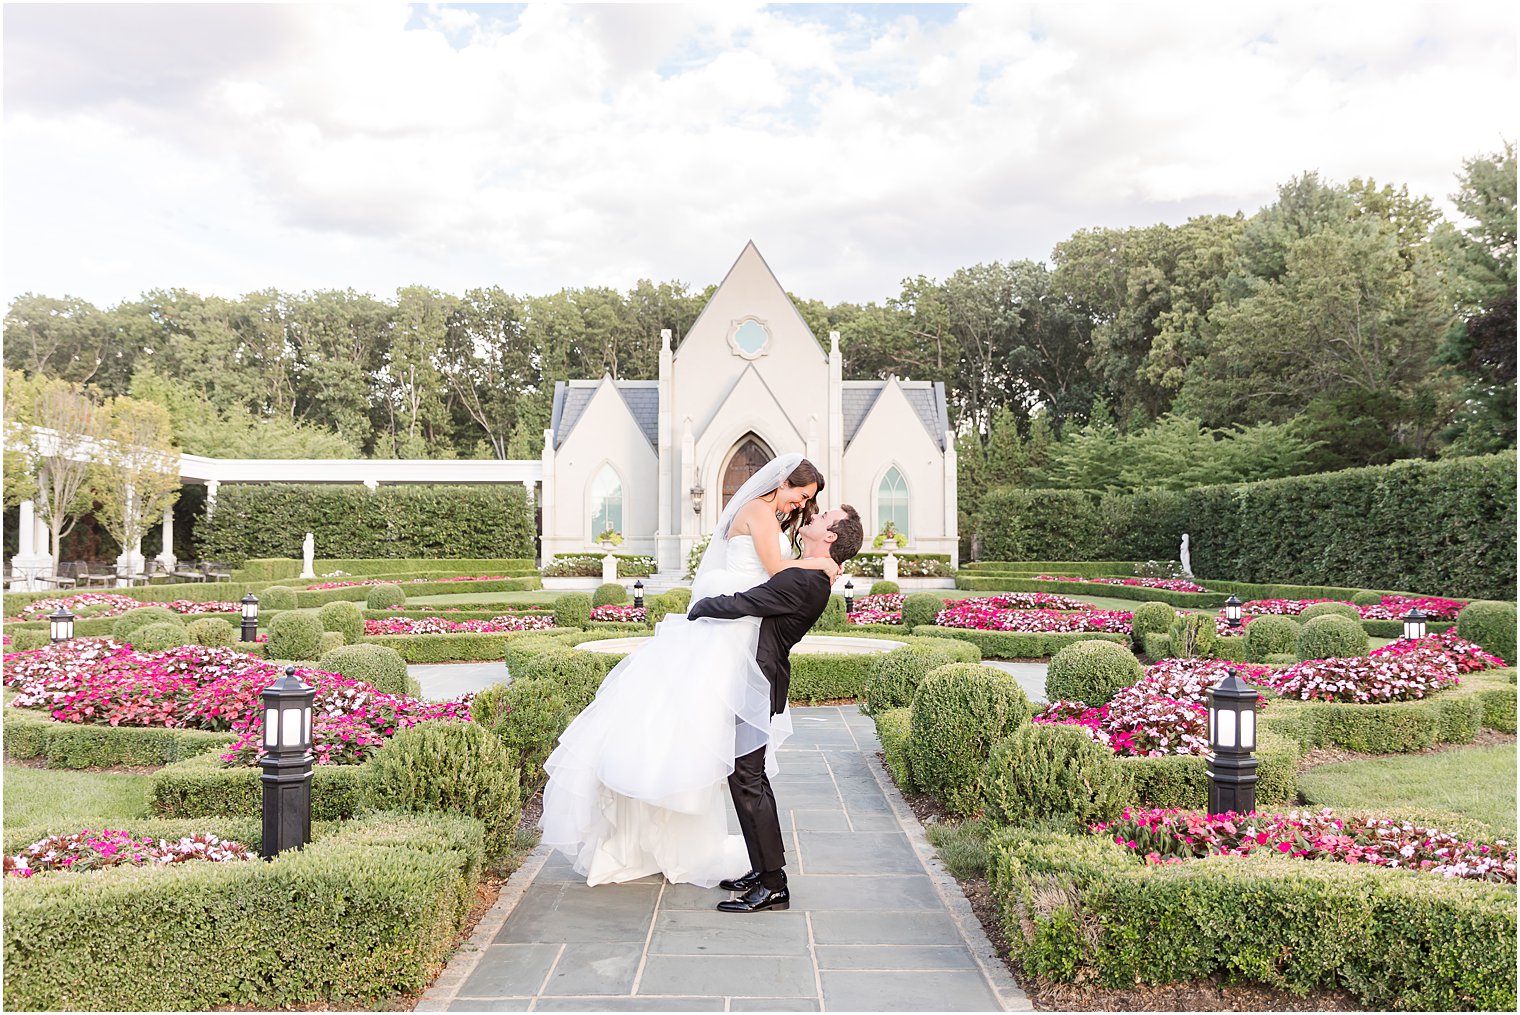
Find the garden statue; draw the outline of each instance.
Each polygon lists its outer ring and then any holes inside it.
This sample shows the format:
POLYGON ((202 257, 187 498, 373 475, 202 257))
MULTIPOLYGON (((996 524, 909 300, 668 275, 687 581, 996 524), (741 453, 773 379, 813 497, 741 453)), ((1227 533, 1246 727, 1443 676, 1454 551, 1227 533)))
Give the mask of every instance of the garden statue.
POLYGON ((303 569, 300 577, 304 579, 315 578, 314 567, 314 535, 308 531, 303 541, 303 569))
POLYGON ((1190 541, 1188 533, 1183 533, 1181 540, 1181 545, 1179 555, 1182 570, 1184 577, 1192 577, 1193 575, 1191 568, 1190 557, 1190 541))

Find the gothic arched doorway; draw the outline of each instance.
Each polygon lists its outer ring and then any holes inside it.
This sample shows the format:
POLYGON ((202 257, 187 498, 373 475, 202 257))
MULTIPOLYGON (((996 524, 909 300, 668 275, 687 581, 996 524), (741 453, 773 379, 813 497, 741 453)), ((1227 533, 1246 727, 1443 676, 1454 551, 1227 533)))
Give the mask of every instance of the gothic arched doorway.
POLYGON ((723 471, 721 508, 725 507, 742 485, 756 472, 775 457, 769 446, 753 433, 749 433, 739 440, 729 457, 723 471))

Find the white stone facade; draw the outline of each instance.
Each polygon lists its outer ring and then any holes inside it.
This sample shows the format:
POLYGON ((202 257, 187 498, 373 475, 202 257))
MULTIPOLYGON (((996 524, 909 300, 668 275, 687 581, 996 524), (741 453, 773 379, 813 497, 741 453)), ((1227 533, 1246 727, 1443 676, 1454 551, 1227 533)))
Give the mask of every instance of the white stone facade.
POLYGON ((731 466, 736 455, 803 453, 824 473, 826 487, 819 501, 828 508, 849 502, 860 512, 866 531, 866 549, 890 516, 909 540, 902 552, 945 553, 957 564, 956 460, 942 384, 899 380, 844 381, 837 332, 824 351, 752 243, 747 245, 677 350, 665 332, 657 381, 574 380, 556 385, 553 420, 542 453, 542 549, 545 561, 555 554, 587 551, 609 527, 624 539, 617 552, 653 554, 662 572, 681 571, 693 544, 712 529, 721 510, 726 476, 731 490, 745 469, 731 466))

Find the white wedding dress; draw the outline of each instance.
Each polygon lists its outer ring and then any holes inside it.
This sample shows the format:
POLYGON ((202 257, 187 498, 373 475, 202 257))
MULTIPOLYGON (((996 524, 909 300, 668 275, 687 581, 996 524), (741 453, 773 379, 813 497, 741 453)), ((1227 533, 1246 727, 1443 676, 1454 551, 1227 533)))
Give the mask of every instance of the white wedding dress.
MULTIPOLYGON (((593 703, 570 724, 544 765, 550 776, 543 795, 542 842, 568 855, 589 885, 627 881, 661 872, 668 880, 708 887, 749 870, 749 856, 742 838, 727 832, 728 779, 736 758, 765 746, 768 772, 776 773, 775 748, 792 731, 789 713, 770 716, 771 688, 755 661, 760 619, 690 621, 683 615, 670 615, 659 624, 653 638, 617 665, 603 682, 593 703)), ((747 590, 769 578, 749 536, 735 536, 728 540, 723 568, 703 571, 693 589, 693 599, 747 590)), ((783 558, 792 555, 782 536, 783 558)))

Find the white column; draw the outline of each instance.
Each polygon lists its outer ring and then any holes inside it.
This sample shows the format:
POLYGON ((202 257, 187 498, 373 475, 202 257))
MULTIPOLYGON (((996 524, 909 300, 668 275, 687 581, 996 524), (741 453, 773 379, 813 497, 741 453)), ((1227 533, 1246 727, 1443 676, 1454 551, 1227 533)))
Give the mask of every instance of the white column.
POLYGON ((19 540, 18 551, 18 557, 29 557, 35 554, 35 502, 29 499, 21 501, 19 507, 18 536, 19 540))
POLYGON ((671 346, 672 333, 670 329, 662 329, 658 369, 658 495, 656 529, 656 557, 659 570, 671 570, 680 567, 680 526, 672 515, 672 506, 680 502, 672 490, 673 454, 673 352, 671 346))
POLYGON ((681 452, 681 479, 675 500, 675 511, 680 520, 680 530, 683 536, 681 556, 684 560, 700 530, 700 519, 692 507, 690 491, 699 479, 695 469, 694 439, 691 420, 688 416, 683 422, 681 452))
POLYGON ((36 575, 50 571, 52 562, 49 532, 35 513, 35 502, 26 499, 19 504, 18 535, 18 553, 11 560, 12 575, 26 579, 25 585, 16 587, 18 591, 25 589, 38 589, 43 587, 34 580, 36 575))
MULTIPOLYGON (((141 551, 141 537, 139 536, 130 547, 126 547, 116 560, 116 568, 118 576, 117 586, 131 585, 127 576, 141 573, 143 569, 143 559, 141 551)), ((129 483, 125 491, 128 513, 134 510, 135 491, 129 483)))
POLYGON ((165 509, 162 521, 162 550, 156 557, 167 569, 172 571, 178 562, 173 550, 174 532, 174 521, 172 507, 165 509))
POLYGON ((206 485, 207 489, 206 513, 208 520, 213 516, 220 485, 219 480, 209 480, 206 485))
POLYGON ((945 436, 944 471, 944 497, 945 533, 948 538, 952 569, 958 568, 959 552, 958 527, 958 457, 955 447, 955 435, 953 431, 946 431, 945 436))
POLYGON ((831 330, 830 336, 828 400, 828 462, 826 480, 835 493, 830 499, 831 503, 839 503, 846 500, 848 492, 842 486, 843 475, 842 460, 844 445, 842 399, 842 355, 839 348, 839 332, 831 330))

